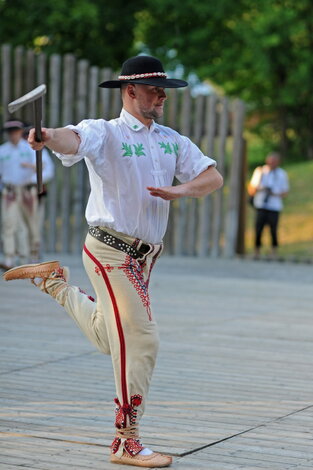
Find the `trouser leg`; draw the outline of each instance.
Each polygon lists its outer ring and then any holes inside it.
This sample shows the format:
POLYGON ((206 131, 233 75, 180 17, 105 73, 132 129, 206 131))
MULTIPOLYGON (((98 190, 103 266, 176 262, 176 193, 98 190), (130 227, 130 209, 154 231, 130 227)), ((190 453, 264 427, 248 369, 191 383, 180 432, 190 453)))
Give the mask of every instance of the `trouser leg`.
POLYGON ((277 234, 278 230, 279 212, 277 211, 268 211, 270 212, 269 215, 268 220, 270 228, 272 245, 273 248, 277 248, 278 246, 278 238, 277 234))
POLYGON ((30 251, 33 262, 37 261, 39 256, 40 238, 41 237, 40 233, 39 216, 38 207, 39 203, 38 199, 37 190, 35 186, 29 188, 25 187, 22 190, 22 194, 20 202, 21 206, 21 210, 26 224, 28 228, 29 238, 29 243, 30 251))
POLYGON ((2 206, 1 215, 2 239, 3 243, 3 252, 6 260, 12 260, 12 266, 16 255, 16 244, 15 237, 19 215, 18 195, 16 190, 9 190, 5 188, 3 189, 1 202, 2 206))
POLYGON ((257 209, 256 213, 255 230, 255 246, 258 250, 260 248, 262 243, 261 244, 262 233, 264 228, 266 224, 266 211, 262 209, 257 209))

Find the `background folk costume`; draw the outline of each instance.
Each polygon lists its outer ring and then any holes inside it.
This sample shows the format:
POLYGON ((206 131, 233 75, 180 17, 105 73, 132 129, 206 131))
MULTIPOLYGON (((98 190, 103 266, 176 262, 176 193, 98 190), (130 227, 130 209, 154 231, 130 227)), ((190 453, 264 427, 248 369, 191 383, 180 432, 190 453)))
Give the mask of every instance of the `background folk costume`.
MULTIPOLYGON (((171 186, 175 175, 180 182, 189 182, 211 166, 215 166, 215 161, 205 155, 186 137, 169 128, 153 122, 148 127, 123 108, 119 118, 108 121, 102 120, 85 120, 76 126, 67 126, 81 137, 78 151, 73 155, 57 154, 65 167, 84 159, 89 172, 91 191, 86 210, 86 218, 90 228, 83 251, 84 266, 96 293, 96 301, 76 287, 68 284, 68 269, 60 268, 57 262, 15 268, 4 275, 6 279, 41 277, 40 288, 54 297, 77 323, 89 339, 101 352, 111 355, 114 371, 117 395, 115 420, 116 436, 112 444, 111 462, 148 467, 161 467, 170 465, 172 458, 151 451, 143 447, 139 437, 138 425, 144 409, 158 348, 158 333, 149 298, 149 282, 151 271, 162 250, 162 240, 166 229, 169 210, 169 201, 151 195, 146 187, 171 186)), ((134 57, 125 62, 119 79, 102 83, 101 87, 120 87, 123 82, 150 85, 157 87, 179 87, 188 85, 183 80, 167 79, 160 61, 148 56, 134 57)))
MULTIPOLYGON (((8 269, 15 265, 16 257, 20 257, 20 262, 27 262, 30 255, 33 261, 38 259, 41 236, 39 202, 36 187, 36 174, 35 170, 36 160, 35 153, 26 141, 22 138, 24 125, 21 121, 8 121, 3 128, 9 135, 9 140, 0 147, 0 179, 2 191, 1 206, 1 224, 4 258, 4 268, 8 269), (10 135, 16 131, 20 132, 17 141, 11 142, 10 135)), ((46 148, 43 152, 43 177, 46 182, 53 177, 54 169, 51 159, 46 148)))

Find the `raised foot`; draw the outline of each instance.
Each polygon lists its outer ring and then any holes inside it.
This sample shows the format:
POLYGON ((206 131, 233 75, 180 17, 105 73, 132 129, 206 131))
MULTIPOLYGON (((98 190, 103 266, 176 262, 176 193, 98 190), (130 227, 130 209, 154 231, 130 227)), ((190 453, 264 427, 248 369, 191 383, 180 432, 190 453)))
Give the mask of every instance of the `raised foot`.
POLYGON ((122 456, 118 458, 115 454, 111 454, 111 459, 110 459, 112 463, 129 465, 134 466, 150 468, 158 468, 167 467, 171 465, 172 461, 172 457, 168 456, 158 453, 153 452, 151 455, 146 456, 138 454, 134 456, 130 456, 129 454, 124 451, 122 456))
POLYGON ((31 279, 40 278, 44 279, 48 278, 51 273, 56 270, 60 268, 60 265, 58 261, 50 261, 42 263, 30 264, 18 266, 8 270, 2 276, 6 281, 20 279, 31 279))

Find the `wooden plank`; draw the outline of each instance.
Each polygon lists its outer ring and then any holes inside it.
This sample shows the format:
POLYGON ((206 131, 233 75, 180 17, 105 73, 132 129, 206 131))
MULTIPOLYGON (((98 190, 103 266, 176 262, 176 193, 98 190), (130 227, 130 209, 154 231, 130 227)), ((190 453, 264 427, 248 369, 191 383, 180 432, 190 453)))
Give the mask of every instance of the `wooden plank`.
POLYGON ((98 67, 92 66, 94 67, 90 67, 89 75, 89 88, 88 111, 88 117, 91 119, 96 119, 98 116, 98 96, 99 86, 98 88, 99 82, 99 71, 98 67))
MULTIPOLYGON (((26 88, 25 92, 28 92, 35 88, 36 84, 35 77, 35 55, 33 50, 27 48, 26 52, 25 73, 25 80, 26 88)), ((23 112, 24 120, 28 123, 33 122, 33 104, 28 104, 23 108, 23 112)))
MULTIPOLYGON (((220 173, 225 177, 225 168, 226 146, 228 131, 228 117, 229 113, 228 106, 228 100, 225 96, 220 103, 220 113, 218 135, 217 167, 220 173)), ((213 214, 212 239, 211 257, 216 257, 220 255, 221 250, 220 241, 223 228, 223 190, 222 188, 216 192, 213 202, 213 214)))
MULTIPOLYGON (((84 219, 84 201, 85 177, 86 170, 84 160, 75 165, 75 185, 74 189, 73 212, 74 217, 73 226, 73 250, 77 253, 81 252, 82 246, 82 239, 84 235, 85 222, 84 219)), ((78 64, 77 99, 77 120, 80 121, 86 117, 87 111, 89 64, 87 60, 81 60, 78 64)), ((96 75, 94 71, 92 75, 96 75)), ((93 79, 95 82, 95 77, 93 79)))
MULTIPOLYGON (((74 89, 76 65, 75 58, 72 54, 66 54, 63 58, 63 85, 62 90, 63 94, 62 99, 62 125, 64 126, 73 123, 74 113, 74 89)), ((62 251, 66 252, 70 252, 71 236, 71 229, 70 225, 71 217, 72 195, 72 167, 67 168, 63 168, 62 177, 61 205, 62 225, 61 235, 62 251)))
MULTIPOLYGON (((42 84, 46 84, 47 80, 47 58, 46 54, 42 53, 39 53, 37 57, 36 79, 36 86, 38 86, 42 84)), ((46 119, 46 96, 43 100, 42 108, 43 124, 45 127, 46 119)))
POLYGON ((225 246, 224 255, 227 257, 231 257, 235 256, 239 219, 240 197, 240 190, 241 180, 240 175, 241 167, 241 163, 243 155, 243 138, 242 136, 243 132, 245 109, 244 103, 240 100, 235 100, 233 104, 233 113, 234 117, 233 126, 233 137, 234 141, 231 167, 230 174, 230 184, 226 218, 225 237, 225 246))
MULTIPOLYGON (((173 207, 174 209, 174 239, 175 243, 174 252, 175 255, 179 255, 186 254, 186 235, 188 219, 187 218, 187 210, 188 204, 186 198, 180 198, 173 207)), ((185 88, 183 92, 182 110, 181 121, 181 129, 183 135, 190 136, 191 132, 191 120, 192 102, 190 93, 189 89, 185 88)))
POLYGON ((11 46, 7 44, 1 45, 1 67, 2 71, 1 75, 2 87, 1 93, 2 97, 1 99, 2 103, 2 118, 3 122, 7 121, 10 117, 7 107, 8 104, 11 100, 11 46))
MULTIPOLYGON (((199 238, 197 255, 200 257, 207 256, 209 252, 209 245, 211 229, 212 201, 212 199, 210 195, 203 198, 200 204, 199 217, 199 238)), ((214 141, 216 130, 216 104, 217 98, 215 94, 212 94, 207 97, 206 104, 206 139, 205 148, 206 154, 210 157, 212 157, 214 152, 214 141)))
MULTIPOLYGON (((49 101, 49 105, 48 126, 54 128, 60 126, 61 114, 60 98, 61 94, 61 56, 54 54, 50 56, 49 65, 49 87, 48 91, 49 101)), ((56 171, 55 178, 50 182, 47 205, 48 209, 48 235, 47 246, 50 252, 57 251, 57 240, 58 236, 57 219, 57 214, 59 217, 59 209, 57 205, 58 187, 57 188, 58 178, 58 166, 55 159, 56 171)))
POLYGON ((60 126, 61 116, 61 108, 60 104, 61 90, 61 56, 57 54, 53 54, 50 56, 49 67, 49 121, 49 126, 54 128, 60 126))
MULTIPOLYGON (((24 75, 23 70, 24 48, 21 46, 17 46, 14 50, 14 87, 13 98, 16 99, 23 95, 23 79, 24 75)), ((22 112, 22 108, 16 112, 14 116, 18 119, 23 119, 22 112)))
POLYGON ((168 109, 167 117, 166 121, 166 125, 178 131, 179 131, 179 123, 177 118, 178 116, 178 93, 179 93, 177 89, 173 88, 174 89, 169 89, 169 91, 167 91, 168 97, 168 104, 167 102, 166 106, 168 109))
POLYGON ((73 54, 65 54, 63 58, 63 70, 62 97, 61 116, 62 127, 73 123, 74 111, 74 88, 76 67, 75 58, 73 54))
MULTIPOLYGON (((110 106, 111 90, 108 88, 100 88, 100 117, 104 118, 104 119, 108 120, 110 116, 110 106)), ((110 68, 103 68, 100 73, 100 83, 111 79, 112 75, 112 72, 110 68)))
MULTIPOLYGON (((198 235, 198 211, 200 206, 199 201, 195 198, 190 198, 188 201, 187 222, 186 241, 187 248, 186 249, 186 254, 193 257, 196 253, 196 246, 198 235)), ((204 95, 198 95, 195 100, 194 120, 193 133, 192 131, 193 136, 192 141, 199 147, 201 147, 201 142, 203 131, 203 124, 204 102, 204 95)))

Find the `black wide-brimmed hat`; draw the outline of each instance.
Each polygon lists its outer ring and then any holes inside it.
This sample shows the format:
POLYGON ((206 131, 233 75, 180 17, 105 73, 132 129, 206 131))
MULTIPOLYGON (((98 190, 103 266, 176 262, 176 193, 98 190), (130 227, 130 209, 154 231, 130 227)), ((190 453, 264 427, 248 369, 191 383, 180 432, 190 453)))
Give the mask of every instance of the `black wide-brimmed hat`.
POLYGON ((111 80, 103 82, 98 86, 105 88, 120 88, 122 83, 129 83, 149 85, 165 88, 176 88, 189 86, 186 81, 178 79, 169 79, 164 71, 162 64, 159 59, 149 56, 136 56, 131 58, 130 58, 123 63, 121 73, 117 80, 111 80))

